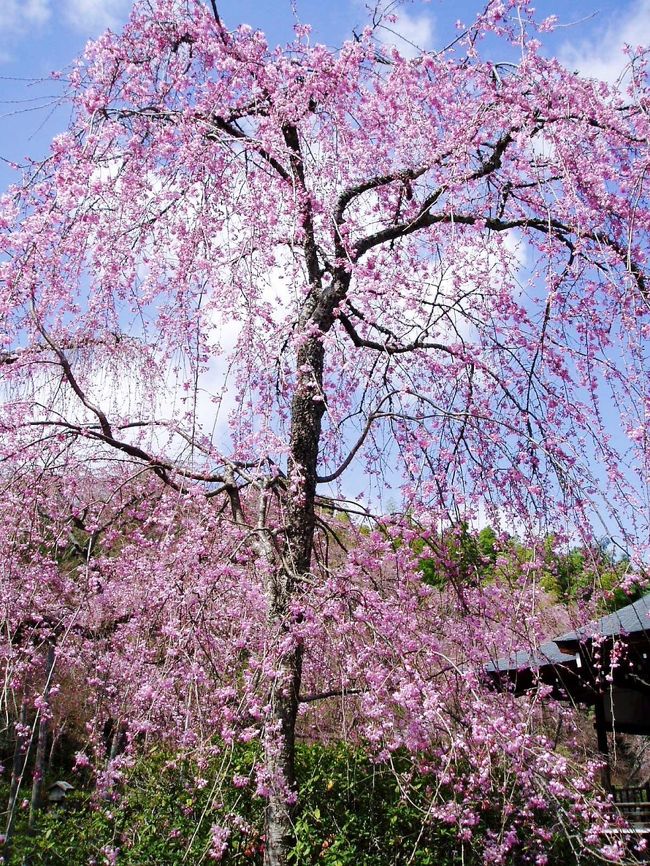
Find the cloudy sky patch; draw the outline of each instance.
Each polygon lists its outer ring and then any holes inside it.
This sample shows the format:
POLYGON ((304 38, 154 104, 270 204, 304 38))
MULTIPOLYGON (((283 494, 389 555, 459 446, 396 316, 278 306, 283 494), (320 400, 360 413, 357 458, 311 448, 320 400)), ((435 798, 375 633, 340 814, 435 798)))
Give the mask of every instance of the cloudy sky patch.
POLYGON ((126 18, 131 7, 131 0, 64 0, 64 12, 67 23, 78 31, 88 33, 95 33, 110 27, 114 29, 119 27, 126 18))
POLYGON ((423 50, 432 50, 435 46, 435 23, 432 17, 425 13, 413 13, 401 8, 398 13, 397 20, 393 23, 385 22, 380 29, 379 38, 384 45, 394 45, 404 57, 415 57, 423 50))
POLYGON ((564 44, 559 55, 561 61, 567 66, 574 69, 586 77, 600 79, 614 85, 625 71, 628 61, 623 52, 624 45, 630 45, 633 49, 641 45, 650 45, 650 0, 635 0, 635 2, 620 7, 620 14, 606 22, 598 22, 588 38, 580 38, 580 29, 578 24, 573 29, 572 36, 577 38, 564 44))

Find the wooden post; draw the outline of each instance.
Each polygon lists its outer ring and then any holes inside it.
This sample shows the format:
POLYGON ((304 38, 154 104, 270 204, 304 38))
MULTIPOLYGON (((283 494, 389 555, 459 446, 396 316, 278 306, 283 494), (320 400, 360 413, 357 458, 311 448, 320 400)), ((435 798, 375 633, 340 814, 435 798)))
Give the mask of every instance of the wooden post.
POLYGON ((5 839, 3 847, 3 862, 10 863, 10 854, 14 831, 17 808, 17 801, 28 758, 26 747, 29 748, 24 735, 24 731, 27 715, 27 703, 23 698, 18 719, 14 722, 15 738, 11 779, 7 813, 7 822, 5 832, 5 839))
POLYGON ((606 791, 611 791, 611 775, 609 761, 609 752, 605 718, 604 698, 602 694, 599 694, 595 703, 595 726, 597 737, 597 745, 604 762, 601 777, 602 784, 606 791))
POLYGON ((54 644, 49 642, 47 654, 45 687, 43 693, 43 705, 40 711, 38 722, 38 731, 30 810, 28 822, 28 832, 33 833, 38 813, 41 808, 46 762, 46 750, 49 727, 49 699, 53 672, 56 658, 54 644))

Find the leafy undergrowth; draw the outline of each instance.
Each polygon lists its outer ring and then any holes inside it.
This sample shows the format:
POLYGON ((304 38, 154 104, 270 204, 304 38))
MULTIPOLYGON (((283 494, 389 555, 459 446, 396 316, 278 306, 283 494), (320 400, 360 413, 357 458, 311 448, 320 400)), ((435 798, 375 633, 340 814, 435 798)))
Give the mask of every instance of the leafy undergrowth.
MULTIPOLYGON (((209 765, 198 766, 176 760, 159 750, 125 768, 118 787, 101 794, 77 787, 62 806, 49 806, 40 816, 37 832, 30 838, 26 832, 26 814, 20 814, 10 864, 29 862, 32 866, 103 866, 116 863, 131 866, 175 866, 219 862, 229 865, 263 863, 263 798, 256 793, 255 775, 256 749, 251 745, 218 754, 209 765)), ((390 766, 374 764, 363 752, 343 746, 302 745, 297 752, 301 790, 301 807, 295 818, 296 845, 293 857, 294 866, 451 866, 484 863, 486 837, 517 829, 505 825, 503 807, 497 803, 486 810, 482 823, 474 829, 472 838, 461 842, 453 826, 428 819, 432 778, 414 773, 407 759, 394 758, 390 766)), ((548 841, 548 866, 566 866, 577 861, 566 839, 555 836, 548 841)), ((526 833, 519 829, 520 844, 513 846, 511 864, 540 863, 537 856, 526 851, 526 833)), ((582 855, 579 863, 590 862, 582 855)))

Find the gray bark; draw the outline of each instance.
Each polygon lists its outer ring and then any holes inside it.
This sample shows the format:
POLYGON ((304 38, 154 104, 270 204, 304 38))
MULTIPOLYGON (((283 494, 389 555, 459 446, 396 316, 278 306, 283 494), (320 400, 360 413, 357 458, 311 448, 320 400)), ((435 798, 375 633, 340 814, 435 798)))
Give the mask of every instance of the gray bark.
MULTIPOLYGON (((311 336, 301 345, 296 358, 297 380, 291 408, 290 450, 288 464, 289 494, 287 504, 287 523, 282 563, 277 569, 269 592, 269 626, 281 641, 291 628, 290 604, 311 568, 315 519, 315 502, 318 455, 324 406, 322 391, 324 360, 324 346, 316 336, 311 336)), ((265 751, 266 766, 272 778, 282 779, 282 784, 272 784, 267 804, 265 825, 266 835, 264 866, 287 866, 294 839, 292 807, 287 800, 287 791, 296 793, 295 756, 295 731, 302 672, 303 647, 295 646, 279 660, 279 677, 270 696, 270 722, 273 732, 267 740, 265 751)), ((323 299, 323 289, 311 207, 307 190, 298 131, 291 123, 282 128, 288 151, 293 183, 303 193, 300 217, 305 236, 303 249, 310 287, 310 292, 297 325, 299 333, 312 325, 323 326, 317 311, 323 299)))
POLYGON ((26 701, 23 700, 15 727, 16 732, 13 756, 10 789, 7 808, 7 820, 5 832, 5 841, 3 847, 3 857, 5 863, 9 863, 15 823, 17 800, 24 773, 27 760, 27 755, 25 751, 25 743, 17 728, 25 726, 27 715, 26 701))
MULTIPOLYGON (((292 404, 289 479, 292 489, 287 506, 286 546, 283 566, 277 573, 270 592, 270 625, 281 641, 291 627, 290 602, 295 593, 300 591, 302 579, 310 573, 315 521, 315 501, 318 452, 324 403, 313 398, 321 394, 324 354, 321 342, 312 337, 300 349, 297 360, 298 370, 309 371, 300 374, 292 404)), ((266 765, 272 779, 283 779, 283 785, 272 785, 266 808, 266 843, 264 859, 265 866, 286 866, 294 842, 292 806, 287 801, 287 791, 296 792, 295 757, 295 731, 302 672, 302 647, 297 645, 280 660, 281 675, 272 692, 270 722, 279 729, 268 740, 266 750, 266 765)))
POLYGON ((47 754, 47 740, 49 729, 49 699, 52 677, 55 661, 55 646, 51 642, 48 646, 46 668, 46 680, 43 695, 43 706, 40 712, 38 722, 38 734, 34 768, 28 829, 31 833, 35 827, 37 816, 42 804, 42 796, 47 754))

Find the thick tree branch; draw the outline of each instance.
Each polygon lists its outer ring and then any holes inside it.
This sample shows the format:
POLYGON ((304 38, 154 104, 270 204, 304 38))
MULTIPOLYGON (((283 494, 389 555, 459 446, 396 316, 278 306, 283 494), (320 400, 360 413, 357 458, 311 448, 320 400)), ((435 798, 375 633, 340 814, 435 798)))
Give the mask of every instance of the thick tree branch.
MULTIPOLYGON (((236 125, 235 120, 231 121, 215 115, 208 119, 218 130, 228 135, 232 138, 245 143, 249 147, 271 166, 282 179, 290 183, 292 180, 291 173, 265 148, 260 144, 255 141, 236 125)), ((209 141, 219 141, 220 137, 216 133, 208 132, 206 136, 209 141)))
POLYGON ((56 345, 50 337, 45 329, 38 319, 36 319, 36 325, 39 331, 47 343, 57 356, 65 377, 73 391, 85 407, 93 414, 97 417, 104 437, 108 438, 112 438, 112 430, 106 415, 100 408, 90 401, 74 375, 70 364, 64 351, 56 345))
POLYGON ((373 422, 379 418, 387 417, 387 413, 383 413, 379 411, 381 406, 392 398, 396 392, 392 392, 384 396, 375 410, 369 415, 362 431, 357 440, 344 460, 335 471, 327 475, 321 476, 317 476, 317 483, 328 483, 333 481, 340 477, 350 464, 358 451, 362 446, 372 426, 373 422))
POLYGON ((182 489, 172 481, 171 476, 175 475, 190 480, 201 481, 207 483, 222 483, 226 480, 222 474, 214 473, 201 473, 187 470, 153 456, 138 446, 118 439, 113 434, 107 435, 102 430, 92 426, 84 426, 62 421, 38 420, 26 422, 26 426, 33 427, 53 427, 61 429, 80 437, 99 441, 144 463, 155 472, 168 484, 178 490, 182 489))
MULTIPOLYGON (((26 358, 28 363, 32 363, 34 354, 46 354, 53 351, 52 346, 47 343, 39 343, 23 348, 11 349, 0 351, 0 366, 8 366, 16 363, 26 358)), ((59 348, 65 351, 71 351, 96 348, 109 344, 109 339, 105 338, 92 339, 85 338, 80 340, 69 339, 59 344, 59 348)), ((114 346, 124 342, 128 339, 118 332, 106 335, 112 339, 114 346)), ((42 363, 53 363, 47 360, 42 363)))
POLYGON ((531 228, 542 233, 555 236, 566 244, 570 243, 564 235, 571 232, 570 228, 559 221, 525 217, 508 220, 494 218, 490 216, 447 213, 430 214, 426 204, 411 221, 388 226, 357 242, 353 249, 353 260, 357 261, 370 250, 384 243, 406 237, 422 229, 441 224, 449 224, 473 226, 479 224, 491 231, 501 232, 517 228, 531 228))
POLYGON ((320 692, 301 695, 298 698, 299 703, 309 703, 335 697, 343 697, 359 695, 367 692, 367 689, 352 688, 346 690, 336 689, 320 692))
POLYGON ((224 28, 219 14, 217 5, 216 0, 210 0, 213 13, 216 23, 220 30, 224 28))
POLYGON ((344 214, 347 207, 354 199, 366 192, 396 182, 403 182, 412 181, 420 177, 430 169, 429 165, 414 169, 408 169, 401 171, 383 175, 376 176, 349 188, 340 195, 335 212, 335 223, 339 226, 344 222, 344 214))
POLYGON ((351 339, 353 344, 357 347, 361 347, 370 348, 388 355, 394 355, 408 353, 420 349, 428 349, 442 351, 454 355, 454 351, 448 346, 444 344, 435 342, 426 342, 418 338, 407 344, 399 345, 387 341, 383 343, 360 336, 348 317, 344 314, 340 313, 338 318, 351 339))

